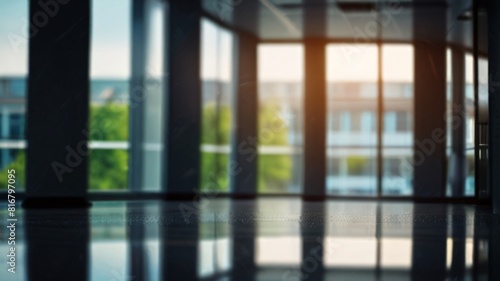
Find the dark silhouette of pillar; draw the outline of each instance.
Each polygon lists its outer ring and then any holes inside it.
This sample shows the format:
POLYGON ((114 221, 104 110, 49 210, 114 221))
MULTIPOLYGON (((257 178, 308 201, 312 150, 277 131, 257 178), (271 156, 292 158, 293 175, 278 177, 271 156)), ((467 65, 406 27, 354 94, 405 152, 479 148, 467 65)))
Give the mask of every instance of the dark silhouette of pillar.
POLYGON ((40 281, 50 280, 59 281, 65 281, 69 279, 77 281, 85 281, 89 280, 89 258, 90 254, 89 247, 89 223, 88 210, 75 208, 70 210, 66 209, 60 209, 26 210, 24 219, 25 225, 27 249, 27 268, 25 269, 27 273, 27 280, 40 281))
POLYGON ((493 208, 494 214, 500 214, 500 173, 497 172, 500 171, 500 50, 500 33, 499 29, 500 19, 500 3, 497 1, 488 1, 488 37, 489 81, 489 149, 490 181, 493 208))
MULTIPOLYGON (((231 189, 233 197, 238 198, 254 198, 257 192, 257 160, 258 156, 256 144, 251 140, 258 136, 257 128, 258 124, 257 67, 257 49, 258 39, 256 36, 246 32, 239 31, 235 33, 237 38, 235 62, 237 76, 235 103, 235 122, 232 146, 231 165, 235 168, 230 168, 231 176, 231 189)), ((243 18, 253 25, 257 25, 257 3, 253 2, 242 2, 240 6, 235 7, 234 14, 237 22, 243 18)))
POLYGON ((310 8, 304 10, 305 55, 305 82, 304 105, 304 160, 303 167, 304 171, 303 188, 303 198, 307 200, 321 200, 325 198, 326 166, 326 112, 327 108, 326 89, 326 42, 324 38, 326 35, 326 4, 324 0, 312 0, 310 8))
POLYGON ((168 91, 164 96, 166 100, 165 107, 166 120, 165 125, 165 150, 164 154, 165 164, 165 170, 163 184, 167 199, 189 199, 195 197, 196 192, 199 188, 200 170, 201 81, 200 76, 200 26, 201 4, 200 0, 189 1, 181 0, 171 0, 169 4, 168 43, 166 60, 168 67, 168 91))
POLYGON ((414 153, 412 164, 414 168, 414 195, 417 199, 428 198, 437 198, 445 196, 446 176, 446 125, 444 117, 446 109, 446 14, 447 5, 445 1, 433 1, 431 5, 425 0, 414 0, 413 28, 415 59, 414 102, 415 121, 414 130, 414 153))
POLYGON ((466 150, 465 137, 466 115, 465 92, 465 55, 462 49, 456 48, 451 48, 452 94, 452 108, 451 112, 452 116, 449 126, 452 126, 452 138, 451 142, 452 148, 452 157, 453 161, 450 164, 455 166, 451 169, 455 173, 451 176, 452 184, 452 197, 463 197, 465 192, 466 168, 466 159, 465 154, 466 150))
POLYGON ((90 132, 88 124, 89 110, 89 39, 90 17, 90 0, 72 1, 51 1, 52 5, 36 0, 31 0, 29 21, 37 28, 30 29, 31 37, 29 41, 29 59, 27 137, 27 181, 25 206, 78 206, 89 205, 85 200, 88 180, 88 149, 87 142, 92 135, 99 135, 103 132, 90 132))
POLYGON ((446 219, 447 213, 446 206, 442 205, 426 205, 418 204, 414 206, 412 253, 412 257, 411 280, 446 280, 446 248, 447 230, 446 219))

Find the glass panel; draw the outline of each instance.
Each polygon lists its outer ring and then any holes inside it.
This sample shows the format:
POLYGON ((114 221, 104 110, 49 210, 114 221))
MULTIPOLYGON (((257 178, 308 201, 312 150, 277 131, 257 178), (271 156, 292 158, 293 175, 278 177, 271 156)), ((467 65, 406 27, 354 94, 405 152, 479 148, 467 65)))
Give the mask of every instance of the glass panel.
POLYGON ((202 126, 201 149, 201 190, 206 191, 229 191, 229 167, 231 135, 233 119, 233 108, 232 104, 233 88, 232 50, 234 43, 233 35, 228 31, 217 26, 213 23, 207 20, 202 20, 201 76, 202 82, 202 126))
POLYGON ((130 70, 130 37, 131 15, 131 0, 110 0, 108 1, 93 1, 92 6, 91 52, 90 75, 91 79, 90 86, 90 118, 89 122, 91 130, 89 146, 91 150, 89 157, 89 188, 101 190, 116 189, 123 189, 127 187, 128 129, 128 105, 130 70), (105 147, 107 151, 98 151, 105 147))
POLYGON ((465 54, 465 100, 464 102, 466 110, 465 133, 466 174, 465 195, 469 195, 473 196, 475 193, 475 157, 474 153, 475 145, 475 109, 474 84, 473 86, 474 81, 473 58, 472 54, 465 54))
POLYGON ((477 122, 479 131, 479 137, 478 141, 479 145, 478 149, 479 151, 479 163, 477 163, 479 173, 477 181, 479 196, 481 198, 489 198, 491 195, 491 191, 489 185, 489 176, 488 151, 487 147, 489 135, 488 136, 489 113, 489 84, 488 59, 483 57, 478 57, 478 102, 477 100, 478 108, 478 118, 477 122))
POLYGON ((259 98, 258 135, 255 140, 259 145, 258 172, 258 191, 265 193, 301 193, 302 169, 302 162, 303 108, 304 52, 303 46, 298 44, 260 44, 258 48, 258 83, 259 98))
POLYGON ((446 191, 446 196, 452 196, 453 173, 454 161, 456 161, 452 151, 453 125, 453 99, 452 76, 452 71, 451 50, 447 48, 446 55, 446 121, 446 128, 447 132, 446 143, 447 170, 446 191))
MULTIPOLYGON (((15 186, 17 190, 24 188, 25 180, 25 150, 26 146, 25 135, 25 122, 26 102, 27 88, 26 90, 28 66, 28 24, 25 23, 28 16, 28 1, 23 0, 19 1, 1 1, 0 6, 0 32, 3 38, 0 42, 0 178, 7 179, 8 170, 14 169, 16 174, 16 182, 15 186)), ((7 189, 7 182, 3 179, 0 183, 0 189, 7 189)))
POLYGON ((327 174, 326 187, 328 193, 338 195, 353 195, 372 196, 376 194, 376 189, 377 121, 377 88, 378 50, 376 45, 372 44, 333 44, 327 46, 327 174))
POLYGON ((161 172, 163 165, 162 161, 163 149, 162 143, 163 119, 163 97, 165 85, 163 80, 166 76, 164 69, 164 55, 165 51, 164 34, 166 2, 159 0, 148 0, 146 3, 146 46, 145 67, 144 71, 145 75, 144 87, 136 91, 132 91, 132 98, 136 104, 143 103, 144 112, 143 129, 143 157, 142 161, 143 167, 142 190, 155 190, 157 191, 161 189, 161 172))
POLYGON ((382 47, 382 62, 383 102, 384 114, 382 140, 383 175, 382 178, 382 193, 385 195, 411 195, 413 192, 412 188, 413 168, 412 164, 413 146, 413 93, 414 71, 414 53, 413 46, 409 45, 395 44, 384 44, 382 47))

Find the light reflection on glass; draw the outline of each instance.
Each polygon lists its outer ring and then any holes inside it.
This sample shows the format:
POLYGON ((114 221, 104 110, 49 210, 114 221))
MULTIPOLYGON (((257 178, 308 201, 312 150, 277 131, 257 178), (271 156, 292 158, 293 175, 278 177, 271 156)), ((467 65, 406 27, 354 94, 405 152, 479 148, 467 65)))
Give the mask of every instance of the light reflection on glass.
POLYGON ((163 132, 164 117, 163 113, 164 91, 166 86, 164 80, 167 76, 164 64, 164 54, 166 45, 163 40, 165 25, 165 9, 166 3, 160 0, 148 0, 145 2, 146 10, 146 40, 145 44, 147 49, 145 57, 144 82, 144 92, 133 91, 133 98, 137 104, 131 106, 139 106, 139 103, 143 103, 144 112, 142 128, 143 137, 142 154, 143 175, 142 182, 142 190, 160 190, 162 173, 163 132))
POLYGON ((370 268, 374 268, 377 261, 376 248, 377 244, 375 238, 363 237, 350 238, 348 237, 326 237, 324 244, 324 263, 326 267, 345 267, 370 268))
POLYGON ((297 266, 300 265, 302 257, 301 252, 301 238, 293 236, 279 236, 277 237, 258 237, 256 241, 256 264, 263 267, 277 265, 293 265, 297 266))
POLYGON ((230 147, 233 122, 233 86, 233 57, 234 37, 231 32, 204 18, 201 22, 201 55, 202 107, 201 152, 201 171, 200 190, 208 192, 229 192, 229 161, 231 151, 230 147))
POLYGON ((465 123, 465 138, 466 172, 465 195, 473 196, 475 193, 475 158, 474 154, 475 146, 475 112, 474 81, 473 58, 472 54, 466 52, 465 57, 465 97, 464 104, 466 112, 465 123))

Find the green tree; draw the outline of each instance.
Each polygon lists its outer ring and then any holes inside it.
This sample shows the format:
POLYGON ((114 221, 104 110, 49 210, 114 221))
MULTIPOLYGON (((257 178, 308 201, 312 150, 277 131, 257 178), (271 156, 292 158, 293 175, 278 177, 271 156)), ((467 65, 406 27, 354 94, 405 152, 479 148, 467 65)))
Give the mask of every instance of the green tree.
MULTIPOLYGON (((292 160, 290 155, 259 155, 258 162, 258 192, 268 192, 279 193, 286 192, 287 186, 291 178, 292 172, 291 174, 292 160)), ((261 105, 259 115, 259 145, 287 145, 288 143, 287 139, 288 131, 287 124, 280 115, 278 107, 271 105, 261 105)))
MULTIPOLYGON (((231 122, 232 118, 231 107, 228 105, 218 105, 215 103, 208 103, 203 106, 202 111, 202 121, 201 144, 223 145, 229 145, 231 137, 231 122)), ((204 191, 228 191, 229 187, 229 166, 229 155, 224 153, 201 152, 201 164, 200 189, 204 191)))
MULTIPOLYGON (((104 150, 100 149, 91 151, 89 158, 89 188, 95 190, 110 190, 123 189, 127 188, 128 154, 127 150, 104 150)), ((126 141, 128 137, 128 106, 124 104, 108 104, 101 105, 91 105, 90 114, 90 122, 91 141, 126 141)), ((287 155, 260 155, 258 161, 258 190, 268 192, 284 192, 291 177, 291 170, 292 158, 287 155)), ((208 104, 203 107, 202 114, 202 132, 201 139, 203 144, 230 145, 232 112, 229 105, 221 105, 217 108, 215 104, 208 104)), ((201 157, 201 190, 228 190, 229 186, 229 155, 225 153, 216 153, 202 152, 201 157)), ((288 129, 285 122, 279 115, 275 107, 271 106, 262 106, 259 113, 259 145, 286 145, 288 129)), ((22 150, 10 165, 0 172, 0 178, 7 178, 7 169, 16 169, 17 186, 24 186, 25 166, 25 154, 22 150)), ((5 181, 1 181, 0 188, 5 190, 6 186, 5 181)))
POLYGON ((15 169, 15 176, 16 181, 15 185, 16 189, 23 188, 25 187, 26 165, 26 161, 25 152, 26 151, 22 150, 17 153, 14 159, 4 170, 0 171, 0 189, 7 189, 8 170, 15 169))
MULTIPOLYGON (((286 155, 259 155, 258 162, 258 190, 261 192, 285 192, 288 184, 291 178, 291 170, 292 160, 290 156, 286 155)), ((203 106, 202 113, 202 144, 229 145, 231 137, 231 119, 232 121, 231 109, 229 105, 221 105, 217 108, 216 103, 210 103, 203 106)), ((208 190, 227 191, 229 188, 229 155, 224 153, 218 153, 202 152, 201 157, 201 190, 208 191, 208 190)), ((287 145, 287 139, 288 129, 284 120, 275 106, 265 105, 260 107, 259 116, 259 145, 287 145)))
MULTIPOLYGON (((89 158, 89 188, 96 190, 112 190, 127 189, 128 160, 128 151, 112 149, 107 150, 101 149, 96 149, 91 151, 89 158)), ((91 105, 90 112, 90 124, 91 140, 98 141, 128 141, 128 105, 124 104, 111 103, 107 103, 103 105, 91 105)))

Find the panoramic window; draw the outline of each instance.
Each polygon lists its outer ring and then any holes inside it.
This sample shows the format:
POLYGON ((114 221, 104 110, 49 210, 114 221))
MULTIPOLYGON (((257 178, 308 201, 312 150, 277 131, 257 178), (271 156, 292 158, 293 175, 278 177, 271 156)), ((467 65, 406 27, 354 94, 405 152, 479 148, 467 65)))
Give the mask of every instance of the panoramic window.
POLYGON ((114 190, 127 188, 128 156, 128 130, 129 126, 128 109, 130 70, 130 51, 131 1, 115 0, 107 1, 92 1, 91 43, 90 84, 90 112, 89 116, 90 138, 89 147, 91 152, 89 156, 89 188, 93 190, 114 190))
POLYGON ((372 196, 376 194, 377 186, 376 174, 377 140, 377 86, 378 50, 375 44, 333 44, 327 46, 327 161, 327 176, 326 183, 327 193, 338 195, 353 195, 372 196))
POLYGON ((302 169, 303 103, 304 59, 304 50, 302 45, 296 44, 260 44, 258 48, 258 88, 259 104, 257 142, 259 146, 258 169, 258 192, 271 193, 301 193, 302 169))
MULTIPOLYGON (((11 169, 16 169, 16 189, 20 189, 24 188, 25 182, 25 150, 26 146, 25 135, 25 120, 27 89, 28 57, 28 25, 22 20, 28 18, 28 1, 24 0, 20 1, 3 1, 0 11, 0 33, 3 37, 0 41, 0 177, 4 179, 7 178, 7 171, 11 169)), ((0 181, 0 189, 7 189, 7 181, 0 181)))
POLYGON ((383 110, 382 157, 383 164, 382 193, 385 195, 410 195, 414 192, 412 188, 413 168, 410 160, 413 155, 413 113, 414 103, 413 96, 414 62, 414 53, 412 45, 394 44, 383 44, 381 52, 382 79, 383 99, 383 110))
POLYGON ((201 25, 202 29, 201 52, 201 70, 202 88, 201 109, 202 113, 201 158, 201 191, 229 191, 229 170, 230 148, 233 118, 233 108, 232 104, 233 96, 233 70, 232 65, 233 49, 234 41, 232 33, 216 25, 208 20, 202 20, 201 25))

